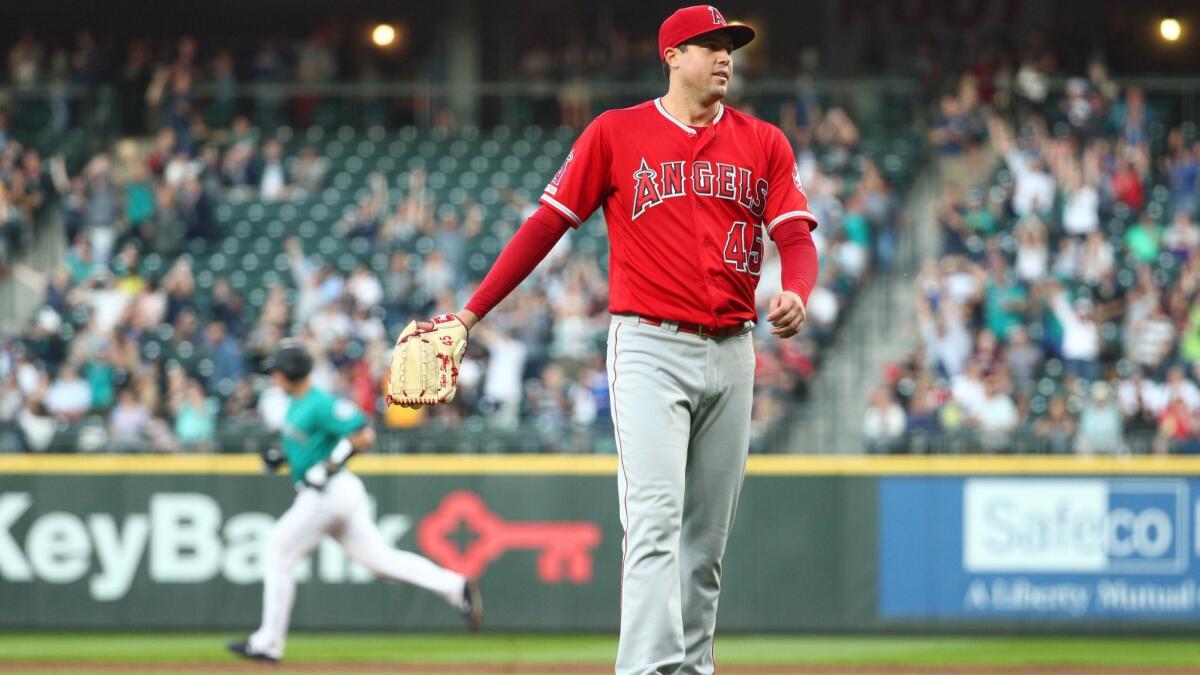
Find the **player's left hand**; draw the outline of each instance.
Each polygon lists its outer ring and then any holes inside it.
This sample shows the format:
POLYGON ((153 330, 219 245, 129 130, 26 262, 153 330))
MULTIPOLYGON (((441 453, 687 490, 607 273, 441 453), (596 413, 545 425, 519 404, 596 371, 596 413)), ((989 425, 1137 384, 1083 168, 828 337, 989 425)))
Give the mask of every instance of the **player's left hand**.
POLYGON ((784 291, 772 299, 766 320, 772 324, 772 334, 782 338, 789 338, 797 334, 800 328, 806 320, 806 312, 803 300, 793 291, 784 291))
POLYGON ((318 490, 323 490, 329 478, 329 471, 324 462, 314 464, 314 465, 307 470, 304 475, 304 482, 307 486, 312 487, 318 490))
POLYGON ((272 474, 278 471, 281 465, 286 462, 286 458, 280 448, 274 445, 269 445, 261 450, 261 457, 265 473, 272 474))

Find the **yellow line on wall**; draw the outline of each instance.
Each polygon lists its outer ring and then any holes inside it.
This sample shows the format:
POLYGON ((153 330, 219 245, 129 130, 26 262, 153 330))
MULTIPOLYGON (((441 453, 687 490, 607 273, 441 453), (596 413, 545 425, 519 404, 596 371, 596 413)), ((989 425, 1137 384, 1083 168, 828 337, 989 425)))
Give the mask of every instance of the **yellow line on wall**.
MULTIPOLYGON (((891 456, 775 455, 750 457, 747 474, 757 476, 1034 475, 1200 475, 1200 457, 1169 457, 1093 458, 1062 456, 891 456)), ((380 455, 366 454, 351 461, 354 472, 367 475, 616 475, 617 457, 609 455, 380 455)), ((214 474, 251 475, 261 473, 260 459, 254 455, 91 455, 0 455, 0 476, 18 474, 214 474)))

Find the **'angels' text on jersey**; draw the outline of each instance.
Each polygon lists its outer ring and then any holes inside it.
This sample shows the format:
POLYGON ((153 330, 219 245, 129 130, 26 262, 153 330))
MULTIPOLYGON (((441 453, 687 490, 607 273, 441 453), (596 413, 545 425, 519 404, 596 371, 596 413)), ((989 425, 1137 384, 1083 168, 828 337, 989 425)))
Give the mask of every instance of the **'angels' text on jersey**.
POLYGON ((653 167, 642 157, 638 169, 633 175, 634 184, 632 216, 635 221, 647 210, 669 199, 686 195, 689 188, 693 194, 738 202, 757 218, 761 218, 766 203, 768 184, 765 178, 755 179, 749 169, 721 162, 699 161, 692 163, 682 160, 665 162, 653 167))
POLYGON ((578 226, 601 207, 609 243, 609 311, 614 314, 630 314, 721 328, 757 320, 756 289, 764 261, 764 243, 781 227, 816 227, 816 223, 797 173, 794 151, 781 129, 718 103, 712 120, 705 126, 691 126, 670 115, 659 98, 632 107, 604 112, 585 128, 538 200, 578 226))

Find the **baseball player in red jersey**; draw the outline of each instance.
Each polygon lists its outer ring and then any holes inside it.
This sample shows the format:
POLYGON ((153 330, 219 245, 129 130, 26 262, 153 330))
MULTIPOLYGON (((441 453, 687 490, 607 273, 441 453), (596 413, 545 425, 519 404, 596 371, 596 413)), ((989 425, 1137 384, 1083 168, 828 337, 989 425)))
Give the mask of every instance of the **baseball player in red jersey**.
POLYGON ((805 319, 805 303, 817 277, 817 256, 810 232, 815 226, 788 141, 778 128, 721 104, 734 73, 732 52, 754 38, 750 26, 728 24, 715 7, 700 5, 680 9, 664 21, 659 31, 659 54, 670 82, 665 97, 599 115, 583 132, 540 198, 541 207, 520 227, 459 317, 469 329, 530 273, 566 231, 602 207, 610 240, 610 324, 607 367, 619 460, 618 483, 620 517, 624 531, 620 637, 616 673, 711 673, 722 558, 742 485, 749 442, 755 359, 751 331, 757 318, 754 299, 763 257, 764 236, 772 238, 781 252, 783 291, 772 300, 766 319, 779 339, 795 335, 805 319))

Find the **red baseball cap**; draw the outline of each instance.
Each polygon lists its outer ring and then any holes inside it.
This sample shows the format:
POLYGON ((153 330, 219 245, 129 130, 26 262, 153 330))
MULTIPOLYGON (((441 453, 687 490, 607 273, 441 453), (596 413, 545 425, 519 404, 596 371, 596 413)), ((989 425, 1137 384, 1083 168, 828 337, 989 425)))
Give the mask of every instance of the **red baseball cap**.
POLYGON ((660 61, 665 58, 665 50, 670 47, 675 47, 699 35, 720 30, 729 35, 733 42, 733 48, 737 49, 749 43, 755 36, 755 31, 749 26, 742 24, 729 25, 721 13, 715 7, 708 5, 696 5, 679 9, 664 21, 660 27, 658 45, 660 61))

